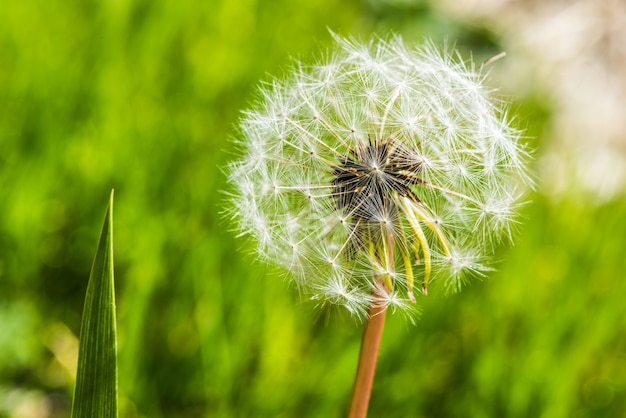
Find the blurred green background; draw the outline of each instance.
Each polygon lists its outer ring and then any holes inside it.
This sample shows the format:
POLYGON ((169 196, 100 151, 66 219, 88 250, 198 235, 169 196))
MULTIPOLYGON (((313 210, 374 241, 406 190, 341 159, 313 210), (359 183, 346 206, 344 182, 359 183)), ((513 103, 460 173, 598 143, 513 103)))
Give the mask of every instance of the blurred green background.
MULTIPOLYGON (((480 61, 506 48, 487 20, 470 23, 447 16, 429 2, 248 0, 172 1, 126 0, 1 1, 0 5, 0 418, 55 418, 69 415, 81 313, 87 280, 110 189, 115 188, 115 245, 118 309, 121 417, 340 417, 346 413, 363 328, 342 313, 317 310, 312 303, 302 302, 278 272, 255 261, 245 240, 236 239, 223 215, 226 165, 235 155, 230 141, 240 113, 254 100, 257 82, 287 71, 293 57, 306 60, 333 43, 328 29, 344 35, 400 32, 410 42, 426 36, 441 44, 447 39, 480 61)), ((415 327, 398 314, 388 317, 370 409, 370 417, 626 417, 625 202, 622 194, 598 204, 572 189, 556 200, 545 192, 539 177, 537 192, 528 198, 515 246, 498 249, 498 271, 485 281, 475 282, 458 295, 444 296, 441 287, 420 298, 423 314, 415 327)), ((544 132, 556 110, 542 90, 530 88, 513 103, 514 115, 526 128, 539 160, 550 139, 544 132)))

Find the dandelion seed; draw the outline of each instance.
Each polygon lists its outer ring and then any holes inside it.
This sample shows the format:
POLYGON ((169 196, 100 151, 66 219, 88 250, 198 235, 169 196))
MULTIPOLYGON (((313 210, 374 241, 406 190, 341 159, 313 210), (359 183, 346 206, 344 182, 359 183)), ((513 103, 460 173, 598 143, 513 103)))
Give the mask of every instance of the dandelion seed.
POLYGON ((411 49, 398 37, 389 41, 377 40, 366 43, 336 37, 338 46, 323 62, 313 66, 298 65, 287 79, 274 82, 262 89, 255 109, 244 114, 240 130, 241 158, 230 168, 230 179, 235 188, 232 213, 238 219, 241 231, 254 237, 265 260, 285 265, 301 291, 321 304, 341 304, 354 316, 365 316, 371 306, 388 307, 405 312, 415 312, 416 287, 426 294, 430 282, 442 281, 446 288, 456 292, 469 277, 486 273, 493 246, 501 237, 510 238, 521 190, 530 183, 524 167, 529 155, 520 141, 520 133, 510 126, 503 103, 490 99, 490 91, 483 85, 484 73, 429 44, 411 49))

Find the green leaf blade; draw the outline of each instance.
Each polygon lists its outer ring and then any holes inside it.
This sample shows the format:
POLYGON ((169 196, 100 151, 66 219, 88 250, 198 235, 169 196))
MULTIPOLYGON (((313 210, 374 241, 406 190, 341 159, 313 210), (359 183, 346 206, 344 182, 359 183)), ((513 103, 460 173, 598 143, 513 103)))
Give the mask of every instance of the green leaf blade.
POLYGON ((113 192, 112 190, 90 276, 86 294, 80 336, 80 344, 76 384, 71 418, 118 418, 117 391, 117 333, 116 329, 113 261, 113 192))

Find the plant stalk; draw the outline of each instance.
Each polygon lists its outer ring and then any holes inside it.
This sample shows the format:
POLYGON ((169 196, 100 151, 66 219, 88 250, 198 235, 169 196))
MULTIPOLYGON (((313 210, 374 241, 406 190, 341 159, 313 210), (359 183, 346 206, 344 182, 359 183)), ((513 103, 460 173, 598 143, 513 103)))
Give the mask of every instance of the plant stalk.
POLYGON ((354 384, 350 407, 348 414, 348 418, 366 418, 372 388, 379 349, 384 326, 386 311, 386 305, 373 302, 368 311, 368 317, 365 326, 359 358, 358 366, 354 384))

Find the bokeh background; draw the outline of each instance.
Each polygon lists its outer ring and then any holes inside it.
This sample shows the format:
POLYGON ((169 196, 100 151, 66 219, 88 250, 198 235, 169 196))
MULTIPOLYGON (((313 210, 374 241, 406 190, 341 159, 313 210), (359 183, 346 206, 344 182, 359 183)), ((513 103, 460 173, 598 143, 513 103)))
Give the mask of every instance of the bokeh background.
POLYGON ((410 43, 428 37, 439 43, 454 43, 465 57, 481 61, 505 50, 509 56, 492 65, 489 83, 513 103, 511 114, 536 150, 534 165, 537 187, 523 211, 515 245, 498 249, 498 272, 450 297, 437 287, 419 301, 423 314, 414 326, 399 314, 388 317, 370 409, 371 417, 626 417, 626 6, 622 0, 529 1, 239 0, 178 1, 126 0, 31 0, 0 2, 0 418, 52 418, 69 416, 77 356, 77 339, 86 284, 110 189, 115 188, 115 242, 121 417, 341 417, 347 409, 361 336, 361 325, 340 312, 322 311, 299 297, 278 272, 253 260, 248 242, 234 237, 231 224, 223 217, 226 164, 235 157, 231 141, 240 112, 253 102, 258 81, 286 73, 294 58, 311 61, 333 42, 328 29, 343 35, 400 34, 410 43))

